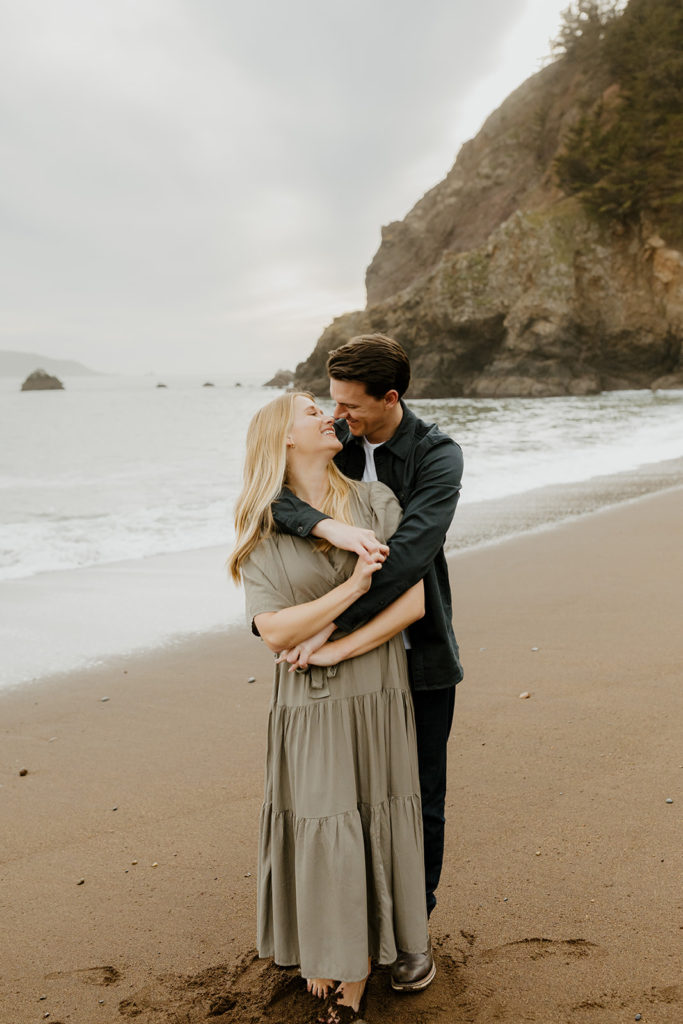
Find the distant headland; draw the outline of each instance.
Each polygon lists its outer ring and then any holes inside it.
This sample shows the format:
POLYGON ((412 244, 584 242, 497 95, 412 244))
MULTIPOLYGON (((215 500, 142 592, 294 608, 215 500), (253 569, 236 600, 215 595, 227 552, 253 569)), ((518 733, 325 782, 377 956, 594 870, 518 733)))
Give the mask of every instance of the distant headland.
POLYGON ((0 377, 17 377, 23 379, 38 368, 43 369, 49 374, 72 376, 97 376, 97 372, 77 361, 62 359, 58 359, 32 352, 24 352, 9 350, 0 350, 0 377))

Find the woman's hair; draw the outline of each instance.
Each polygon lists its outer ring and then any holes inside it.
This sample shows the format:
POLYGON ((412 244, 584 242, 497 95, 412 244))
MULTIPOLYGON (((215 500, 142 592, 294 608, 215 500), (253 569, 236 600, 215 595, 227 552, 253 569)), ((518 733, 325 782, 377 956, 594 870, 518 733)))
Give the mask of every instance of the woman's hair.
MULTIPOLYGON (((244 470, 244 486, 236 504, 235 515, 235 546, 227 562, 233 580, 239 584, 243 564, 261 539, 268 537, 275 530, 271 506, 279 496, 283 486, 287 485, 286 437, 292 425, 295 399, 301 396, 315 400, 308 392, 290 392, 271 401, 257 412, 250 422, 247 434, 244 470)), ((351 493, 357 491, 356 483, 343 475, 331 460, 328 466, 328 492, 320 510, 331 517, 348 523, 352 522, 349 503, 351 493)), ((320 549, 327 550, 332 546, 319 540, 320 549)))
POLYGON ((354 337, 344 345, 330 352, 326 366, 328 375, 332 378, 343 381, 356 381, 364 384, 367 394, 380 400, 390 390, 396 390, 401 398, 410 384, 410 364, 406 353, 400 344, 388 336, 377 333, 354 337))

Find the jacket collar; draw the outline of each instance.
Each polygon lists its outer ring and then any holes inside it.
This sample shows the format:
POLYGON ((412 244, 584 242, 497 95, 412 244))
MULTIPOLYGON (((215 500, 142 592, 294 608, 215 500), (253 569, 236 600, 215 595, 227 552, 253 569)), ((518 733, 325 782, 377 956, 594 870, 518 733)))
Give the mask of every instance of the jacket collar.
MULTIPOLYGON (((405 460, 410 452, 413 440, 417 418, 413 412, 409 409, 401 398, 400 402, 403 412, 403 416, 395 433, 383 445, 399 458, 405 460)), ((363 437, 356 437, 349 432, 349 436, 358 446, 362 447, 363 437)))

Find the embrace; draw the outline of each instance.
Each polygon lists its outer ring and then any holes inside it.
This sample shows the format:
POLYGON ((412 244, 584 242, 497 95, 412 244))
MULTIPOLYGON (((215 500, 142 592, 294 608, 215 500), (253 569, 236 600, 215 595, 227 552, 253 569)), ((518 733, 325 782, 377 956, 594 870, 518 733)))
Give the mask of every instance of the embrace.
POLYGON ((298 965, 312 995, 328 1000, 328 1021, 339 1020, 338 1006, 357 1012, 373 962, 391 966, 392 987, 400 992, 424 989, 436 974, 427 927, 443 862, 447 743, 453 717, 455 685, 463 676, 451 623, 451 600, 443 545, 461 490, 462 456, 459 446, 435 426, 421 421, 401 400, 410 380, 409 360, 398 342, 379 334, 358 337, 331 353, 327 365, 336 418, 326 415, 308 393, 287 393, 256 413, 249 427, 243 490, 236 507, 236 544, 228 562, 233 578, 244 582, 249 623, 276 655, 274 690, 268 729, 265 794, 260 818, 257 943, 259 954, 283 965, 298 965))

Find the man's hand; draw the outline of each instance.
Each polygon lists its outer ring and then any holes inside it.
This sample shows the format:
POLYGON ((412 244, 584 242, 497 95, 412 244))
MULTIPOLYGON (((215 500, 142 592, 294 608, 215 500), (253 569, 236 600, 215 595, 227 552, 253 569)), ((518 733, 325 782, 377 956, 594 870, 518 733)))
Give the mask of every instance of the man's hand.
POLYGON ((312 655, 324 645, 336 628, 334 622, 311 637, 295 647, 288 650, 281 651, 276 660, 276 664, 288 662, 291 666, 288 672, 292 672, 299 668, 306 669, 312 655))
POLYGON ((378 540, 372 530, 357 527, 328 518, 318 522, 312 530, 312 535, 327 541, 337 548, 356 553, 360 558, 369 563, 374 562, 377 554, 383 555, 383 560, 389 555, 389 547, 378 540))

